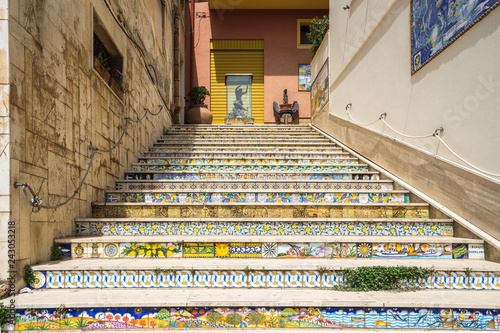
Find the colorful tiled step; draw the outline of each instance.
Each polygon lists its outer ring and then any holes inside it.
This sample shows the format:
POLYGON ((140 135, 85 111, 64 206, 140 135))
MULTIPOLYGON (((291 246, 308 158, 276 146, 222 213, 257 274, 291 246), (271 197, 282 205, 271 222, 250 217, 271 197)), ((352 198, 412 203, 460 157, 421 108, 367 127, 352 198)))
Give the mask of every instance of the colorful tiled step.
POLYGON ((190 172, 270 172, 274 173, 299 172, 330 173, 351 172, 351 173, 368 172, 370 168, 365 164, 343 165, 269 165, 186 165, 162 165, 141 164, 137 165, 133 165, 131 171, 135 172, 139 171, 146 172, 163 172, 167 171, 190 172))
POLYGON ((498 265, 485 265, 483 261, 448 261, 442 260, 431 262, 422 261, 418 263, 401 260, 386 262, 378 259, 366 260, 347 259, 335 262, 318 258, 318 265, 307 264, 303 266, 299 263, 292 269, 282 261, 264 259, 250 261, 240 260, 235 263, 218 259, 206 259, 199 264, 193 260, 145 259, 133 264, 133 260, 121 259, 110 260, 100 259, 82 259, 35 266, 36 282, 31 286, 37 289, 88 289, 101 288, 105 289, 124 288, 249 288, 255 289, 266 288, 298 288, 309 289, 342 286, 345 282, 341 269, 371 265, 382 266, 418 266, 435 270, 426 278, 415 281, 402 281, 401 286, 432 290, 440 289, 448 291, 453 290, 500 290, 500 273, 498 265), (467 271, 461 264, 468 264, 467 271))
POLYGON ((227 204, 223 205, 201 204, 178 205, 138 203, 97 203, 92 206, 92 217, 114 217, 118 218, 131 217, 143 217, 202 218, 206 217, 215 218, 324 218, 328 217, 345 218, 429 218, 429 205, 424 203, 394 204, 389 203, 381 204, 307 204, 260 204, 256 206, 251 204, 227 204))
POLYGON ((319 153, 323 154, 330 153, 340 153, 344 151, 338 147, 319 147, 314 149, 295 147, 278 147, 239 147, 235 148, 231 147, 179 147, 175 148, 163 147, 150 147, 147 153, 153 153, 157 152, 159 153, 175 151, 186 153, 195 153, 199 151, 205 152, 218 153, 250 153, 257 150, 260 153, 292 153, 296 154, 303 153, 319 153))
POLYGON ((268 141, 252 142, 254 141, 244 142, 240 141, 234 142, 228 142, 220 140, 219 141, 209 142, 205 143, 201 141, 198 143, 194 143, 182 141, 166 143, 157 143, 153 144, 153 148, 186 148, 191 147, 195 148, 200 147, 206 147, 219 148, 230 147, 234 149, 235 147, 250 148, 262 147, 265 148, 275 148, 279 147, 290 148, 313 149, 318 148, 326 148, 330 149, 337 146, 333 143, 327 142, 309 143, 305 140, 303 143, 297 142, 288 142, 268 141))
POLYGON ((240 181, 196 181, 196 180, 188 182, 182 181, 165 181, 167 180, 152 181, 118 180, 116 183, 116 190, 144 190, 193 191, 222 190, 224 191, 231 190, 235 191, 242 190, 291 190, 295 191, 300 190, 318 190, 332 191, 337 190, 356 191, 393 191, 393 182, 389 180, 367 181, 296 181, 298 182, 283 181, 271 182, 273 181, 259 182, 250 180, 240 181))
POLYGON ((106 202, 111 203, 149 203, 182 204, 199 203, 206 204, 243 203, 257 204, 255 203, 276 204, 287 203, 291 204, 296 203, 315 203, 328 204, 351 203, 362 203, 366 204, 373 203, 410 203, 410 194, 406 191, 377 192, 361 193, 352 191, 342 192, 327 192, 317 191, 306 193, 274 192, 227 192, 223 190, 220 192, 205 192, 203 193, 188 191, 187 192, 171 193, 173 192, 141 191, 130 192, 114 191, 106 192, 106 202))
POLYGON ((192 151, 174 150, 163 150, 163 152, 144 152, 144 158, 166 158, 170 157, 183 158, 190 158, 194 157, 205 158, 273 158, 289 159, 298 158, 318 159, 341 158, 350 156, 349 153, 340 151, 336 152, 335 151, 328 153, 319 152, 317 153, 306 152, 284 153, 274 152, 263 153, 260 151, 251 150, 243 151, 239 150, 220 153, 202 150, 193 152, 192 151))
POLYGON ((149 164, 174 164, 178 165, 203 164, 213 164, 222 165, 226 164, 259 165, 307 165, 311 164, 318 165, 327 165, 350 164, 358 164, 358 160, 355 158, 341 157, 340 158, 320 159, 269 159, 247 158, 237 159, 239 158, 210 158, 212 159, 204 158, 139 158, 139 163, 133 163, 133 165, 148 163, 149 164))
POLYGON ((482 240, 478 240, 448 237, 410 236, 403 237, 377 236, 302 236, 300 240, 287 236, 208 236, 176 235, 174 236, 104 236, 65 238, 56 240, 67 257, 75 259, 88 258, 108 258, 112 259, 119 258, 241 258, 274 258, 278 259, 301 258, 357 258, 410 259, 473 259, 484 260, 484 245, 482 240))
POLYGON ((380 176, 378 172, 371 171, 357 172, 321 173, 313 171, 291 172, 282 173, 272 172, 260 172, 216 171, 211 171, 191 173, 183 171, 173 171, 168 173, 158 172, 139 171, 133 172, 125 172, 124 180, 129 180, 217 180, 264 180, 268 181, 283 180, 295 181, 300 180, 316 180, 320 181, 339 180, 379 180, 380 176))
POLYGON ((422 218, 416 219, 407 218, 375 219, 350 219, 318 218, 314 219, 304 218, 289 219, 277 218, 271 220, 263 218, 248 218, 242 219, 220 218, 216 219, 202 218, 89 218, 85 219, 76 219, 77 236, 99 235, 112 236, 124 236, 131 235, 135 236, 170 235, 190 235, 194 236, 209 235, 217 235, 226 237, 230 235, 261 236, 269 235, 278 236, 312 236, 317 235, 328 236, 453 236, 453 220, 443 219, 426 219, 422 218))

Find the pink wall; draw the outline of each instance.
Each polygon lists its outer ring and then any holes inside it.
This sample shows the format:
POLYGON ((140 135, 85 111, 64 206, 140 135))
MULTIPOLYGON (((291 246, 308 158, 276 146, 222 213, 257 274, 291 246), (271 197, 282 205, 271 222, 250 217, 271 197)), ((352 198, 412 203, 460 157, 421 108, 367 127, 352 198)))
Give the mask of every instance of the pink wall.
MULTIPOLYGON (((275 122, 272 109, 273 100, 281 104, 282 100, 283 89, 288 89, 289 102, 297 101, 300 107, 299 114, 301 118, 310 116, 310 92, 298 92, 298 64, 310 64, 311 58, 308 49, 297 49, 297 19, 310 19, 328 14, 328 10, 313 10, 309 11, 299 10, 209 10, 208 2, 196 2, 195 12, 207 12, 206 17, 195 17, 195 32, 191 34, 194 39, 195 49, 195 60, 194 64, 195 78, 194 85, 201 85, 210 86, 210 39, 264 39, 264 116, 265 122, 275 122)), ((188 92, 190 87, 186 87, 188 92)))

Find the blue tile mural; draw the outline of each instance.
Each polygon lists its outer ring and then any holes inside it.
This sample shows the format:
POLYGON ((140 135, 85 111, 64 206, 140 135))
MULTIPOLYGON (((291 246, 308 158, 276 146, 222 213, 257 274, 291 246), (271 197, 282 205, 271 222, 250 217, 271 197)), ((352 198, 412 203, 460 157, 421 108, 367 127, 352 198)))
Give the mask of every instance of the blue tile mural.
POLYGON ((411 16, 412 38, 412 74, 418 70, 448 46, 480 20, 492 10, 500 4, 500 0, 441 0, 437 1, 419 0, 412 0, 412 12, 411 16))

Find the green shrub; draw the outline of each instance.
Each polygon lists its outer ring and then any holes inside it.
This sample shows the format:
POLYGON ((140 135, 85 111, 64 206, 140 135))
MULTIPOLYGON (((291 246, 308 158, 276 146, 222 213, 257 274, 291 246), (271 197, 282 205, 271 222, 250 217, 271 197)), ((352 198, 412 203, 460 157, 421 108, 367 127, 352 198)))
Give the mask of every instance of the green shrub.
POLYGON ((314 57, 321 44, 328 29, 329 23, 329 17, 325 15, 322 19, 314 18, 309 26, 309 31, 306 35, 307 37, 312 43, 309 49, 312 57, 314 57))

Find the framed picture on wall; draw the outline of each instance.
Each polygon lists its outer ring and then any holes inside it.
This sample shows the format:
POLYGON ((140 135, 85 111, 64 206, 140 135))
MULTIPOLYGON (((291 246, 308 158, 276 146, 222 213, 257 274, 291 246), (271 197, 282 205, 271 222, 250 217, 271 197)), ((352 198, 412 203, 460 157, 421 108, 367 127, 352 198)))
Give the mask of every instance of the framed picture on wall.
POLYGON ((311 66, 307 64, 299 64, 299 91, 310 91, 311 89, 311 66))
POLYGON ((449 0, 432 1, 422 0, 411 0, 411 52, 412 75, 424 66, 482 19, 500 4, 500 0, 471 0, 467 1, 449 0))

